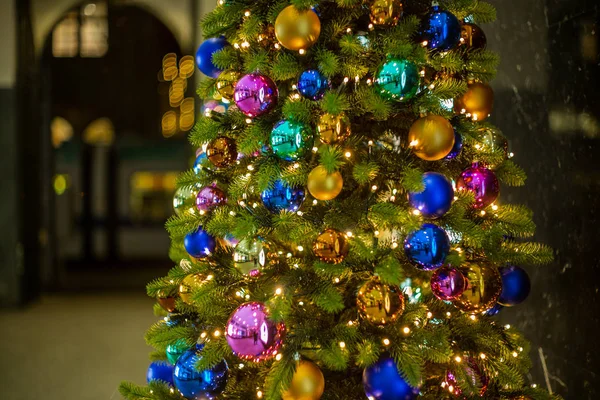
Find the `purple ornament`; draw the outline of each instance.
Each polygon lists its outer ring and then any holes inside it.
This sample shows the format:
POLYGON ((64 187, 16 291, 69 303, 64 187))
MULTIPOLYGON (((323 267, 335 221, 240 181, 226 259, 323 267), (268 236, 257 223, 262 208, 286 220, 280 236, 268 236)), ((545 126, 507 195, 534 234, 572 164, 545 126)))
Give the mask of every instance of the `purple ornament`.
POLYGON ((277 104, 278 96, 278 90, 276 85, 269 77, 255 73, 244 75, 237 83, 234 90, 234 100, 238 108, 248 117, 255 117, 263 114, 271 110, 277 104))
POLYGON ((457 186, 458 190, 467 190, 474 193, 475 199, 474 208, 484 208, 493 203, 499 195, 499 183, 494 173, 488 169, 476 162, 462 172, 457 182, 457 186))
POLYGON ((220 204, 226 202, 226 196, 224 192, 220 189, 214 186, 207 186, 199 190, 197 195, 196 202, 197 209, 200 211, 206 212, 220 204))
POLYGON ((283 339, 286 329, 284 324, 280 322, 278 323, 269 320, 264 304, 257 302, 249 302, 241 305, 232 313, 227 324, 226 339, 234 354, 241 358, 257 362, 269 359, 275 357, 283 343, 283 339))
POLYGON ((451 266, 443 266, 434 272, 431 277, 431 288, 434 295, 439 299, 444 301, 453 300, 462 294, 467 286, 465 277, 458 269, 451 266))
MULTIPOLYGON (((465 367, 464 367, 467 377, 472 385, 479 388, 479 396, 481 397, 486 393, 489 383, 489 378, 477 363, 475 358, 471 357, 465 357, 465 367)), ((456 378, 452 371, 446 371, 446 379, 443 386, 448 388, 452 387, 452 394, 459 396, 463 393, 459 386, 456 378)))

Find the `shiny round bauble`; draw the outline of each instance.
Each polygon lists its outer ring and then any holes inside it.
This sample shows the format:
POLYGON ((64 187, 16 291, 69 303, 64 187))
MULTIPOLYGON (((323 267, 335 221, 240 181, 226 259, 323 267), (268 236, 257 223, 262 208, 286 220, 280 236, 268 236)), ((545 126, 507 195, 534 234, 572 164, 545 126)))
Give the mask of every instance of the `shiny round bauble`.
POLYGON ((497 304, 495 305, 484 312, 484 315, 492 317, 496 315, 505 307, 499 304, 497 304))
POLYGON ((384 353, 376 363, 366 368, 363 372, 363 384, 366 396, 372 400, 411 400, 416 399, 419 393, 418 388, 414 388, 408 384, 401 374, 394 359, 388 355, 384 353))
POLYGON ((333 199, 339 195, 343 187, 343 179, 341 173, 335 170, 333 173, 328 173, 325 167, 321 165, 317 165, 308 175, 307 187, 310 193, 315 199, 324 201, 333 199))
POLYGON ((419 229, 408 234, 404 242, 404 248, 406 256, 413 265, 419 269, 424 270, 432 270, 442 266, 450 250, 450 242, 447 234, 443 229, 435 225, 428 223, 424 223, 419 229))
MULTIPOLYGON (((463 362, 465 366, 464 369, 471 385, 479 388, 479 396, 482 397, 487 391, 489 383, 489 378, 477 363, 475 359, 467 356, 463 362)), ((452 387, 452 395, 459 396, 463 395, 463 391, 461 390, 458 382, 454 375, 451 371, 447 371, 444 387, 452 387)))
POLYGON ((176 309, 176 301, 175 297, 161 291, 160 290, 157 296, 157 301, 161 307, 162 308, 166 311, 170 313, 174 312, 176 309))
POLYGON ((495 169, 508 158, 508 139, 495 129, 486 129, 481 135, 480 140, 483 145, 481 148, 482 151, 493 153, 494 155, 498 154, 498 157, 494 157, 494 160, 486 159, 485 166, 490 169, 495 169))
POLYGON ((256 73, 252 73, 244 76, 238 80, 234 90, 234 100, 240 111, 249 117, 255 117, 266 113, 276 106, 278 98, 278 90, 276 84, 269 77, 256 73))
POLYGON ((386 61, 379 69, 376 76, 375 83, 380 93, 384 98, 397 101, 402 101, 410 99, 416 94, 419 87, 419 74, 414 63, 402 58, 394 58, 386 61))
POLYGON ((167 383, 172 386, 174 385, 173 379, 174 365, 171 364, 164 361, 156 361, 151 363, 147 371, 147 383, 158 380, 167 383))
POLYGON ((473 205, 474 208, 479 209, 484 208, 493 203, 498 198, 500 190, 499 183, 495 175, 492 171, 478 163, 473 163, 472 166, 464 170, 457 181, 457 190, 468 190, 474 194, 475 202, 473 205))
POLYGON ((166 356, 169 362, 174 365, 183 353, 190 348, 190 347, 184 339, 178 339, 175 343, 169 344, 166 348, 166 356))
POLYGON ((347 236, 343 233, 332 228, 328 228, 323 231, 316 239, 313 245, 313 253, 322 261, 335 264, 342 262, 344 258, 348 255, 349 248, 347 236))
POLYGON ((180 186, 175 192, 173 199, 173 208, 176 215, 180 216, 187 212, 193 213, 194 209, 193 205, 196 194, 196 190, 191 186, 180 186))
POLYGON ((216 81, 215 86, 216 90, 224 99, 231 100, 233 99, 235 87, 238 81, 242 76, 240 72, 232 70, 227 70, 220 73, 216 81))
POLYGON ((455 139, 454 144, 450 152, 445 157, 446 160, 450 160, 454 159, 459 156, 462 150, 463 144, 463 140, 461 135, 457 132, 455 132, 455 139))
POLYGON ((432 11, 423 18, 420 29, 420 39, 423 45, 432 50, 446 51, 451 49, 459 44, 461 33, 461 25, 459 20, 451 13, 445 10, 440 10, 439 7, 434 7, 432 11))
POLYGON ((319 400, 324 392, 325 384, 324 375, 317 365, 312 362, 305 360, 301 360, 299 363, 293 376, 289 387, 282 395, 282 400, 319 400))
POLYGON ((196 157, 196 158, 193 165, 193 171, 194 171, 196 175, 198 175, 204 170, 211 170, 212 166, 207 160, 208 160, 206 153, 204 151, 200 151, 196 157))
POLYGON ((484 31, 477 25, 473 23, 463 22, 461 26, 460 43, 461 46, 465 46, 467 49, 472 50, 485 49, 487 41, 484 31))
POLYGON ((206 75, 213 78, 217 78, 222 71, 213 63, 212 58, 213 54, 229 46, 229 44, 223 36, 218 38, 210 38, 205 40, 199 47, 196 53, 195 58, 196 64, 200 71, 206 75))
POLYGON ((435 172, 427 172, 423 174, 423 183, 424 187, 421 192, 409 192, 408 197, 410 205, 419 211, 425 218, 438 218, 446 214, 451 207, 454 196, 454 192, 451 181, 442 174, 435 172))
POLYGON ((179 289, 179 295, 182 301, 187 304, 192 304, 192 297, 193 291, 197 289, 203 285, 206 281, 206 277, 202 274, 190 274, 185 277, 180 284, 179 289))
POLYGON ((321 99, 330 87, 330 80, 317 69, 309 69, 302 72, 297 83, 297 88, 301 95, 306 98, 312 100, 317 100, 321 99))
POLYGON ((189 400, 208 400, 212 399, 223 391, 227 385, 228 373, 228 366, 225 360, 218 361, 213 367, 203 370, 197 370, 196 365, 202 358, 203 345, 198 344, 183 354, 176 363, 173 374, 173 378, 175 386, 181 395, 189 400))
POLYGON ((494 93, 492 89, 488 84, 477 82, 472 82, 468 84, 467 91, 461 96, 454 101, 454 106, 455 112, 462 114, 475 121, 482 121, 486 119, 492 111, 494 98, 494 93))
POLYGON ((455 139, 454 129, 448 120, 443 117, 436 115, 429 115, 418 119, 410 126, 408 138, 409 144, 413 151, 419 158, 429 161, 437 161, 447 156, 453 148, 455 139))
POLYGON ((498 270, 495 266, 485 262, 471 261, 460 266, 459 269, 467 281, 467 286, 461 295, 453 301, 453 305, 462 311, 469 313, 481 313, 492 307, 496 304, 502 290, 502 280, 498 270))
POLYGON ((291 5, 282 10, 277 17, 275 23, 275 35, 280 44, 287 49, 296 51, 308 49, 315 44, 319 37, 321 29, 321 23, 319 18, 315 12, 311 10, 298 10, 295 6, 291 5))
POLYGON ((305 198, 305 193, 303 189, 299 187, 292 187, 280 180, 276 180, 273 184, 272 188, 264 190, 261 194, 261 199, 266 208, 272 212, 278 212, 284 210, 294 212, 298 210, 305 198))
POLYGON ((191 256, 195 258, 204 258, 210 255, 215 250, 216 246, 216 242, 215 238, 200 227, 197 230, 189 233, 184 237, 184 247, 187 252, 191 256))
POLYGON ((439 299, 445 301, 453 300, 462 294, 466 287, 467 283, 465 278, 458 268, 450 266, 443 266, 435 270, 430 279, 432 293, 439 299))
POLYGON ((520 267, 512 265, 508 265, 499 269, 502 280, 502 291, 498 300, 499 305, 508 307, 517 305, 523 302, 528 297, 531 287, 530 279, 526 271, 520 267))
POLYGON ((226 326, 226 339, 230 347, 235 355, 243 359, 251 360, 257 362, 274 358, 277 354, 282 345, 286 329, 284 323, 270 320, 264 304, 257 302, 249 302, 241 305, 231 314, 226 326))
POLYGON ((394 25, 397 23, 403 12, 403 6, 401 0, 374 0, 370 6, 370 14, 371 22, 375 25, 394 25))
POLYGON ((207 145, 206 154, 211 163, 218 168, 223 168, 232 165, 237 159, 238 155, 236 143, 234 139, 222 136, 214 139, 207 145))
POLYGON ((270 139, 270 145, 272 150, 278 158, 289 161, 294 161, 300 159, 312 150, 313 140, 312 134, 304 124, 294 122, 287 120, 280 120, 274 127, 271 132, 270 139))
POLYGON ((317 126, 317 130, 321 142, 327 144, 334 144, 341 143, 351 135, 351 127, 350 120, 344 112, 337 115, 330 114, 328 113, 321 115, 317 126))
POLYGON ((361 316, 372 324, 379 325, 385 325, 393 322, 404 312, 404 298, 401 289, 397 286, 381 283, 379 277, 373 277, 360 288, 357 295, 357 307, 361 316))
POLYGON ((226 202, 226 196, 224 192, 220 189, 215 186, 206 186, 199 190, 196 199, 196 206, 199 211, 206 212, 214 208, 218 205, 226 202))
POLYGON ((234 266, 244 275, 252 277, 256 277, 260 275, 261 271, 268 263, 268 245, 265 240, 257 237, 252 239, 242 239, 235 247, 233 255, 234 266))

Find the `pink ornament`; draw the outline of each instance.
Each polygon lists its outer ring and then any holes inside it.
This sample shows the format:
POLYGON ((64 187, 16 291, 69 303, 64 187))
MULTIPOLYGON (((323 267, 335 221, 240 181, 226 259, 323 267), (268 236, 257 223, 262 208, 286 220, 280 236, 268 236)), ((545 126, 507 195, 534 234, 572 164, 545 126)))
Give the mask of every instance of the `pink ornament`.
POLYGON ((234 90, 234 101, 240 110, 249 117, 255 117, 263 114, 269 111, 276 106, 278 98, 278 90, 276 85, 269 77, 255 73, 244 75, 237 83, 234 90))
POLYGON ((219 204, 226 202, 226 196, 224 192, 220 189, 214 186, 207 186, 199 190, 196 200, 196 205, 198 210, 206 212, 213 208, 219 204))
POLYGON ((457 182, 457 186, 458 190, 467 190, 474 193, 475 199, 474 208, 484 208, 493 203, 499 195, 500 190, 498 181, 494 173, 490 170, 478 163, 473 163, 472 166, 464 170, 461 174, 457 182))
POLYGON ((269 359, 275 357, 283 343, 283 339, 286 329, 283 323, 277 323, 269 320, 264 304, 257 302, 249 302, 241 305, 231 315, 227 325, 226 339, 234 354, 241 358, 257 362, 269 359))
MULTIPOLYGON (((467 376, 473 385, 479 388, 479 396, 481 397, 486 393, 489 383, 489 378, 477 363, 475 358, 471 357, 466 357, 463 364, 467 376)), ((455 395, 459 396, 463 394, 463 393, 458 384, 456 377, 451 371, 447 371, 446 375, 446 379, 443 386, 444 387, 455 395)))
POLYGON ((450 266, 443 266, 434 272, 431 277, 431 289, 433 293, 438 299, 446 301, 455 299, 463 293, 467 284, 465 277, 458 269, 450 266))

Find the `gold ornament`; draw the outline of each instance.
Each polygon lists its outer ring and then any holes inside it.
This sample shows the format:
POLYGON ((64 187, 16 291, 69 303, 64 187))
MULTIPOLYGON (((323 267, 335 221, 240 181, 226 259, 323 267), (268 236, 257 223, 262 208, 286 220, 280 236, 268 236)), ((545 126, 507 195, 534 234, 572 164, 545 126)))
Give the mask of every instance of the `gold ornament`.
POLYGON ((462 311, 470 313, 480 313, 494 306, 498 299, 502 290, 502 280, 498 269, 493 265, 482 262, 477 262, 473 261, 467 263, 459 268, 459 269, 466 279, 467 285, 463 293, 457 299, 453 301, 453 305, 462 311))
POLYGON ((175 311, 176 309, 176 302, 175 297, 161 290, 161 291, 158 292, 157 296, 157 300, 160 306, 166 311, 171 313, 175 311))
POLYGON ((305 50, 312 46, 317 40, 320 34, 321 26, 320 20, 315 12, 311 10, 300 11, 295 6, 291 5, 281 11, 275 21, 275 34, 277 39, 281 45, 290 50, 305 50))
POLYGON ((378 277, 374 277, 362 286, 359 290, 357 297, 357 307, 362 317, 372 323, 378 325, 383 325, 394 321, 404 312, 404 298, 400 289, 396 286, 381 283, 378 277))
POLYGON ((220 73, 216 80, 216 90, 224 99, 231 100, 233 99, 235 85, 241 76, 241 73, 231 70, 227 70, 220 73))
POLYGON ((371 22, 376 25, 394 25, 397 23, 403 12, 403 6, 401 1, 397 0, 375 0, 370 7, 370 12, 371 22))
POLYGON ((235 250, 233 254, 234 266, 245 275, 254 277, 258 276, 263 268, 268 264, 277 262, 275 255, 269 252, 269 244, 264 240, 260 238, 255 238, 253 239, 243 239, 235 246, 235 250))
POLYGON ((494 96, 492 88, 487 84, 476 82, 468 83, 468 90, 460 97, 454 100, 454 106, 455 112, 462 114, 476 121, 482 121, 486 119, 492 111, 494 96))
POLYGON ((322 115, 317 126, 317 130, 319 134, 321 142, 328 144, 333 144, 341 142, 351 135, 350 121, 344 112, 337 115, 333 115, 328 113, 322 115))
POLYGON ((206 152, 207 157, 212 164, 219 168, 226 167, 232 164, 236 161, 238 155, 235 141, 233 139, 226 137, 218 137, 211 141, 207 147, 206 152))
POLYGON ((453 128, 449 121, 441 116, 433 115, 428 115, 415 121, 410 128, 408 137, 409 145, 417 156, 422 159, 429 161, 435 161, 444 158, 453 148, 455 137, 453 128))
POLYGON ((316 167, 309 173, 307 186, 309 191, 313 197, 319 200, 330 200, 338 196, 342 189, 343 185, 343 180, 342 176, 338 171, 328 174, 326 168, 321 165, 316 167))
POLYGON ((330 263, 336 264, 341 262, 349 252, 349 248, 346 235, 334 229, 328 228, 319 235, 313 245, 313 252, 323 261, 330 263))
POLYGON ((182 301, 187 304, 191 304, 192 300, 191 301, 192 292, 206 282, 206 277, 202 274, 190 274, 183 279, 179 287, 179 294, 182 301))
POLYGON ((292 379, 290 386, 282 395, 282 400, 319 400, 324 392, 325 382, 323 374, 317 365, 312 362, 304 360, 301 360, 298 365, 292 379))

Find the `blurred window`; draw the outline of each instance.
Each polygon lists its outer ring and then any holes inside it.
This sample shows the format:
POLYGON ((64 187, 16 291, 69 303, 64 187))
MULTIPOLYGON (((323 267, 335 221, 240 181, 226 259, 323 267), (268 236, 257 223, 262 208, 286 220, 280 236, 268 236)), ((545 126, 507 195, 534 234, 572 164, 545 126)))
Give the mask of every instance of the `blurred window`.
POLYGON ((54 57, 75 57, 78 55, 82 57, 102 57, 108 52, 108 30, 107 7, 106 2, 98 2, 96 3, 89 3, 82 6, 79 11, 73 11, 68 13, 56 26, 53 31, 52 40, 52 49, 54 57))
POLYGON ((139 171, 132 174, 130 180, 130 214, 131 219, 137 222, 158 222, 163 223, 172 213, 172 200, 176 185, 177 172, 171 171, 139 171))

